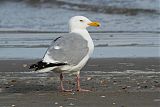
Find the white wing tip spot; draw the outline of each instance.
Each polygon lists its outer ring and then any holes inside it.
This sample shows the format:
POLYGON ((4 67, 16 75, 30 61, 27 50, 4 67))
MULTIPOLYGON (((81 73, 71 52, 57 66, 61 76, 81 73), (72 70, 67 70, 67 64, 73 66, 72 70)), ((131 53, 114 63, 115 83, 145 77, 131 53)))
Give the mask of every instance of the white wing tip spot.
POLYGON ((58 46, 54 46, 54 49, 60 49, 60 47, 58 46))

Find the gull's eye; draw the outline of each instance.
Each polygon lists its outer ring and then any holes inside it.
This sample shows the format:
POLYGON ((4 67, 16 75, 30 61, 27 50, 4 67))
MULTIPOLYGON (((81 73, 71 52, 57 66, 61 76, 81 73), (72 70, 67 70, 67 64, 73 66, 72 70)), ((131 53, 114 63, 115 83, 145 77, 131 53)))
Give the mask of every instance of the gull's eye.
POLYGON ((80 22, 83 22, 83 20, 80 20, 80 22))

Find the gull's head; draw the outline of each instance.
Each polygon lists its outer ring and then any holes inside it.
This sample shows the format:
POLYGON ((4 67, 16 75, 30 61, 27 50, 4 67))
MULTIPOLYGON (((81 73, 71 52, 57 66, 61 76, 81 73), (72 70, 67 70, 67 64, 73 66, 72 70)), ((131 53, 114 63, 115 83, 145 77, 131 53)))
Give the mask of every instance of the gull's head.
POLYGON ((100 25, 100 23, 98 22, 93 22, 91 21, 87 18, 83 16, 75 16, 71 18, 69 22, 69 24, 71 31, 77 29, 85 29, 90 26, 99 27, 100 25))

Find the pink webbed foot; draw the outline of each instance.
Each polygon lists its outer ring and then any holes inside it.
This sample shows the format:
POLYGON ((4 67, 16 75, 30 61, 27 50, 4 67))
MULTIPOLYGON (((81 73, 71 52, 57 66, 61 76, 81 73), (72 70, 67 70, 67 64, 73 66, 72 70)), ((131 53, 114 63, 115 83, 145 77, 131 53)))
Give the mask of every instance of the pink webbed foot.
POLYGON ((81 88, 76 90, 79 92, 91 92, 91 90, 81 89, 81 88))
POLYGON ((62 89, 61 92, 72 92, 73 90, 72 89, 70 90, 62 89))
POLYGON ((76 79, 77 81, 77 91, 80 92, 92 92, 90 90, 82 89, 80 86, 80 75, 78 74, 76 79))

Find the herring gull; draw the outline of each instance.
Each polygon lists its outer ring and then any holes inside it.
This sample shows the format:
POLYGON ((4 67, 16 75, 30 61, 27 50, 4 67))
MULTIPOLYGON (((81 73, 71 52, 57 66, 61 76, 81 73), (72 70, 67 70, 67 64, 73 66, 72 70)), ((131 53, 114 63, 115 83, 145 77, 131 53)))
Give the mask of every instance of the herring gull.
POLYGON ((92 26, 99 27, 101 23, 97 22, 93 22, 91 21, 87 18, 83 16, 75 16, 71 18, 69 22, 70 32, 66 34, 62 35, 54 40, 52 42, 50 46, 46 52, 42 60, 30 66, 30 69, 34 69, 34 71, 41 72, 48 72, 52 71, 58 73, 60 73, 60 82, 61 90, 66 92, 67 91, 72 91, 70 90, 65 90, 63 86, 63 73, 65 73, 76 74, 77 86, 77 91, 90 91, 88 90, 82 89, 80 86, 80 71, 84 66, 87 62, 89 58, 93 52, 94 48, 94 45, 92 40, 87 30, 86 29, 87 27, 92 26))

